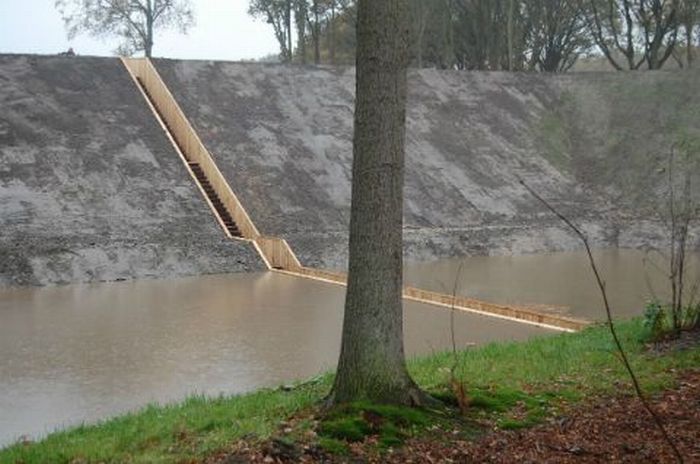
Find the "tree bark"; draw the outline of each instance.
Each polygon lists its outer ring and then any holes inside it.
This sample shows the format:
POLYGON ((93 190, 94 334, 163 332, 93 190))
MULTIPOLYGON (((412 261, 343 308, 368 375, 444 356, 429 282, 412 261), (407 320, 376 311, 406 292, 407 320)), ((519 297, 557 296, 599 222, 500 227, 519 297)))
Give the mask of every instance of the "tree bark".
POLYGON ((402 288, 402 241, 404 158, 408 52, 407 0, 358 0, 356 102, 354 128, 348 288, 346 297, 341 350, 334 386, 330 399, 334 404, 363 400, 386 403, 421 404, 425 397, 409 376, 405 363, 403 341, 402 288))
POLYGON ((314 44, 314 64, 319 65, 321 61, 320 48, 320 38, 321 34, 320 27, 320 23, 319 0, 314 0, 313 4, 314 12, 313 38, 314 44))
POLYGON ((452 0, 448 0, 445 10, 446 26, 447 35, 446 40, 446 50, 444 54, 445 58, 443 66, 448 69, 454 68, 455 64, 455 51, 454 30, 453 19, 454 5, 452 0))
POLYGON ((692 26, 686 26, 686 59, 688 68, 692 68, 693 54, 692 28, 692 26))
POLYGON ((336 65, 335 54, 335 33, 336 23, 335 25, 336 17, 336 0, 331 0, 331 9, 330 26, 329 43, 330 65, 336 65))
POLYGON ((299 61, 302 65, 306 65, 306 27, 308 20, 308 6, 305 0, 297 0, 295 4, 295 10, 294 12, 297 29, 297 50, 299 57, 299 61))
POLYGON ((515 0, 509 0, 508 12, 507 21, 507 44, 508 66, 508 71, 511 72, 513 71, 514 57, 513 55, 514 51, 513 38, 514 34, 513 29, 515 0))
POLYGON ((292 30, 292 0, 286 0, 285 7, 285 28, 287 32, 287 62, 291 63, 293 58, 293 53, 292 30))
POLYGON ((150 0, 146 2, 147 7, 146 14, 146 39, 144 45, 144 51, 145 57, 150 58, 152 57, 152 51, 154 40, 153 33, 153 8, 150 0))

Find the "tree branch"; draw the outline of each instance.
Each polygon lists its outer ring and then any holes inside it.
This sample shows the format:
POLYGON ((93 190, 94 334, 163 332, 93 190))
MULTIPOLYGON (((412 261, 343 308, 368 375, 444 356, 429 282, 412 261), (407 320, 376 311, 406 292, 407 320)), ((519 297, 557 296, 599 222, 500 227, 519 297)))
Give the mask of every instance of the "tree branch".
POLYGON ((584 245, 588 258, 591 269, 593 273, 602 296, 607 318, 607 324, 621 359, 632 381, 635 392, 642 405, 652 418, 669 446, 672 450, 677 462, 684 463, 683 458, 678 449, 665 428, 661 419, 654 411, 651 407, 643 393, 637 377, 632 368, 625 351, 618 336, 614 323, 605 285, 592 254, 588 239, 584 233, 570 220, 557 210, 537 193, 521 179, 519 179, 520 184, 532 195, 550 211, 568 226, 578 237, 584 245))

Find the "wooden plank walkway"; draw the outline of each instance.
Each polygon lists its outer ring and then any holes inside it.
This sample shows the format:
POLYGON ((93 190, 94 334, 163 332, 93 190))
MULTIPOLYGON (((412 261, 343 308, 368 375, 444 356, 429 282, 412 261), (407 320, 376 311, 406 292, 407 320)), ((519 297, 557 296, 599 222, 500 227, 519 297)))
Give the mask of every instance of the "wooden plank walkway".
MULTIPOLYGON (((539 311, 526 307, 511 305, 501 305, 463 296, 456 296, 417 288, 406 285, 403 290, 403 296, 406 300, 489 316, 565 332, 575 332, 581 330, 590 325, 590 321, 562 315, 546 311, 539 311)), ((306 278, 338 285, 347 285, 347 275, 343 273, 317 269, 302 267, 295 270, 276 270, 287 275, 306 278)))
MULTIPOLYGON (((146 58, 122 58, 125 67, 144 97, 148 105, 182 160, 228 238, 251 241, 269 270, 290 275, 345 286, 348 277, 342 273, 303 267, 287 242, 281 238, 261 235, 231 187, 216 165, 213 158, 202 142, 150 60, 146 58)), ((404 299, 548 328, 568 332, 581 330, 591 322, 544 311, 537 311, 529 308, 496 304, 460 296, 454 296, 412 287, 404 287, 404 299)))

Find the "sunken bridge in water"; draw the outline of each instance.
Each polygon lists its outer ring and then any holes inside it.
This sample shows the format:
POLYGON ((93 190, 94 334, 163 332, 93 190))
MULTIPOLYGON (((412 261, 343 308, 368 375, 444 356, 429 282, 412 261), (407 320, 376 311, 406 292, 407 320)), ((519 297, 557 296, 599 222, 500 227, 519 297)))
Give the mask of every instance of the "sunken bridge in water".
MULTIPOLYGON (((219 62, 0 55, 0 185, 0 286, 35 285, 269 270, 344 285, 349 207, 354 72, 352 68, 317 68, 219 62)), ((670 135, 679 127, 698 129, 699 80, 695 73, 660 73, 630 76, 603 74, 550 76, 420 70, 411 72, 407 136, 405 255, 408 260, 423 261, 461 255, 540 252, 574 249, 578 243, 515 182, 521 177, 581 223, 597 246, 636 247, 660 241, 660 228, 637 215, 660 181, 651 175, 665 160, 670 135), (628 177, 617 176, 621 165, 632 166, 628 177), (632 131, 628 116, 632 110, 639 116, 632 131), (645 128, 658 136, 643 137, 645 128)), ((404 298, 565 330, 580 330, 585 321, 535 309, 497 304, 407 287, 404 298)))

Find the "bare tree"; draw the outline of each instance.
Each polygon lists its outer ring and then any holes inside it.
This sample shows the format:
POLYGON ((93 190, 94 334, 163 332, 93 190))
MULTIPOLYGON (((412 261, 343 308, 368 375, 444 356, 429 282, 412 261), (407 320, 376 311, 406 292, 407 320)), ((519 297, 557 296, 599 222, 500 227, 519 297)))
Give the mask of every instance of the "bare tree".
POLYGON ((297 31, 297 54, 299 58, 299 62, 302 64, 306 64, 306 56, 307 26, 309 19, 309 6, 306 0, 294 0, 294 14, 297 31))
POLYGON ((594 40, 601 51, 617 71, 624 69, 637 70, 645 63, 650 70, 661 69, 665 63, 672 55, 677 42, 679 27, 678 16, 680 0, 583 0, 588 11, 588 26, 594 40), (618 54, 622 55, 627 63, 623 66, 619 60, 618 54))
POLYGON ((507 20, 506 8, 502 0, 456 0, 457 14, 456 46, 457 67, 461 69, 500 70, 509 66, 509 51, 512 44, 508 44, 507 29, 507 20))
POLYGON ((454 65, 453 31, 454 25, 453 21, 456 10, 455 0, 410 0, 409 7, 411 26, 411 57, 414 64, 417 68, 427 67, 450 68, 454 65))
POLYGON ((329 58, 331 64, 336 64, 336 18, 338 9, 336 0, 330 0, 330 8, 329 29, 328 38, 329 58))
POLYGON ((525 6, 529 3, 518 0, 454 0, 454 17, 450 24, 453 28, 455 67, 459 69, 498 70, 522 71, 525 67, 527 28, 524 14, 525 6))
MULTIPOLYGON (((685 41, 685 53, 686 51, 685 65, 690 69, 693 64, 695 41, 696 33, 695 35, 696 28, 699 29, 697 33, 697 39, 700 43, 700 0, 681 0, 680 15, 680 23, 683 29, 683 34, 685 41)), ((684 63, 679 60, 679 64, 683 67, 684 63)))
POLYGON ((251 0, 249 5, 248 14, 254 17, 261 18, 273 27, 274 33, 280 48, 280 59, 284 62, 291 62, 293 54, 292 41, 292 0, 251 0))
POLYGON ((507 26, 507 46, 508 64, 507 71, 514 71, 514 22, 515 16, 516 0, 508 0, 507 26))
POLYGON ((677 462, 682 464, 684 460, 676 444, 666 429, 660 417, 654 410, 644 394, 636 374, 623 347, 615 325, 605 283, 594 259, 588 238, 579 227, 542 197, 521 179, 519 181, 521 185, 559 219, 576 235, 583 245, 588 259, 590 268, 593 274, 602 298, 606 316, 607 325, 620 358, 631 380, 635 392, 642 405, 654 421, 656 426, 662 434, 666 442, 672 450, 677 462))
POLYGON ((584 11, 577 0, 535 0, 525 3, 525 8, 529 31, 528 46, 531 63, 530 67, 546 72, 561 72, 568 71, 576 62, 581 54, 590 47, 590 41, 586 26, 584 11))
POLYGON ((194 23, 194 16, 189 0, 56 0, 55 4, 65 23, 69 39, 84 32, 96 37, 119 36, 123 41, 116 50, 119 54, 129 56, 138 52, 144 52, 145 56, 151 57, 154 43, 154 35, 156 29, 176 28, 184 34, 194 23))
POLYGON ((254 17, 263 19, 272 26, 280 48, 280 57, 283 62, 291 62, 294 57, 304 65, 309 57, 307 51, 309 47, 313 47, 313 59, 315 64, 319 64, 321 60, 321 53, 322 39, 325 33, 328 39, 328 45, 330 58, 333 62, 335 40, 331 37, 335 34, 337 12, 342 12, 347 4, 352 3, 348 0, 250 0, 248 14, 254 17))
MULTIPOLYGON (((670 335, 677 337, 684 328, 692 328, 696 322, 693 318, 695 299, 700 288, 700 278, 695 282, 689 281, 689 252, 693 250, 693 232, 700 216, 700 197, 693 187, 699 180, 700 159, 697 150, 692 143, 682 143, 672 148, 669 153, 667 167, 663 170, 667 175, 667 183, 665 191, 659 195, 660 202, 657 206, 657 217, 664 225, 668 234, 667 248, 650 247, 645 258, 645 264, 650 264, 656 271, 660 271, 668 279, 670 294, 670 302, 666 303, 657 297, 651 281, 647 279, 647 285, 655 300, 653 307, 656 311, 654 316, 657 326, 654 336, 664 336, 669 334, 663 322, 668 313, 671 319, 670 335), (660 263, 651 258, 656 253, 661 259, 660 263)), ((695 247, 699 246, 700 242, 696 242, 695 247)))
POLYGON ((326 17, 325 22, 326 44, 328 51, 328 60, 330 64, 335 64, 340 61, 345 61, 348 59, 354 59, 355 41, 356 19, 357 6, 355 0, 324 0, 326 3, 326 17), (347 59, 340 55, 347 55, 347 59))
POLYGON ((356 102, 354 128, 348 286, 346 297, 341 350, 336 377, 330 399, 336 403, 364 400, 416 405, 424 403, 429 397, 419 390, 409 375, 405 363, 403 338, 402 291, 402 239, 405 130, 409 30, 407 0, 358 0, 358 11, 356 74, 356 102))
POLYGON ((322 20, 325 10, 325 6, 321 0, 312 0, 311 13, 308 18, 308 25, 313 43, 314 53, 314 64, 320 64, 321 60, 321 34, 322 20))
POLYGON ((681 333, 683 309, 685 304, 686 290, 687 257, 692 226, 700 214, 700 205, 695 202, 692 193, 691 183, 697 164, 688 154, 680 164, 681 168, 678 176, 676 173, 678 165, 676 150, 674 147, 669 154, 668 169, 668 189, 666 213, 663 218, 669 230, 669 272, 668 276, 671 289, 671 303, 670 308, 672 323, 672 330, 677 337, 681 333))
POLYGON ((411 34, 414 39, 416 63, 418 68, 422 68, 423 66, 424 45, 425 41, 424 39, 428 20, 431 10, 430 2, 426 2, 425 0, 410 0, 409 6, 410 8, 411 24, 415 27, 411 34))

